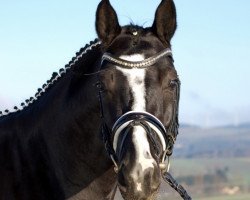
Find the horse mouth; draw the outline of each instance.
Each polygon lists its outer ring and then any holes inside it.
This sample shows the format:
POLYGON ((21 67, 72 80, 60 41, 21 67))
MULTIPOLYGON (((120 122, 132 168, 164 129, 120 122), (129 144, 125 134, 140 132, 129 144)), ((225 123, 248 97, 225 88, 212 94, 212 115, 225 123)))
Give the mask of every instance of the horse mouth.
POLYGON ((156 200, 158 196, 159 192, 160 184, 158 187, 155 191, 150 194, 146 195, 147 194, 139 196, 134 192, 133 192, 122 186, 121 187, 118 183, 118 187, 120 191, 121 195, 122 196, 124 200, 156 200))

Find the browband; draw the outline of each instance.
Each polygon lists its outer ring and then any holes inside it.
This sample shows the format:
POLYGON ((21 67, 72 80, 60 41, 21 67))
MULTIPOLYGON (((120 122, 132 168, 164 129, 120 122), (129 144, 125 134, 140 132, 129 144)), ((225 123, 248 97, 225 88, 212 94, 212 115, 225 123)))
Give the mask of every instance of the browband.
POLYGON ((145 68, 154 64, 161 58, 165 56, 171 56, 172 58, 172 50, 169 48, 167 48, 151 57, 148 58, 142 61, 133 62, 125 60, 112 56, 112 54, 108 53, 104 53, 102 57, 102 62, 105 61, 107 61, 114 64, 124 68, 130 69, 135 68, 145 68))

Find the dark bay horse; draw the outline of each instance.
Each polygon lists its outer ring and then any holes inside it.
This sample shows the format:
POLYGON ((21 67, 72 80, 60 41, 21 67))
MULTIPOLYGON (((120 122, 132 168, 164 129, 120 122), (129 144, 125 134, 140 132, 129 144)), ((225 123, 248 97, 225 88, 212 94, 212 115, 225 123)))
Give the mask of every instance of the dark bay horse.
POLYGON ((115 11, 108 0, 102 0, 97 8, 96 19, 96 29, 99 39, 92 42, 80 51, 65 68, 53 74, 51 79, 39 89, 36 95, 22 103, 21 108, 15 107, 16 112, 8 113, 8 111, 1 112, 0 123, 0 200, 55 200, 70 199, 95 200, 114 199, 114 194, 117 184, 124 199, 129 200, 148 200, 155 199, 160 185, 162 170, 166 169, 164 162, 166 157, 171 155, 174 142, 178 132, 178 116, 179 82, 178 76, 173 64, 170 41, 176 31, 176 12, 174 2, 170 0, 162 0, 156 11, 153 26, 145 28, 135 25, 120 26, 115 11))

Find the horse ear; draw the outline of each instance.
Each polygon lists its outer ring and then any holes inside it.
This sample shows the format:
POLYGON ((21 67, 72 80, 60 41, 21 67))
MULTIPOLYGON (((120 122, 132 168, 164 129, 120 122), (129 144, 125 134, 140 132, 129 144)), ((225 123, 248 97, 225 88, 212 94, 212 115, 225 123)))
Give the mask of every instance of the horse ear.
POLYGON ((118 21, 117 15, 115 11, 108 0, 102 0, 99 4, 97 9, 96 16, 96 31, 97 33, 99 38, 104 44, 109 45, 117 35, 121 32, 121 28, 118 21))
POLYGON ((162 0, 156 11, 155 16, 154 22, 152 26, 152 29, 155 34, 159 37, 162 42, 166 44, 170 44, 170 41, 174 34, 177 26, 176 17, 176 9, 173 0, 162 0))

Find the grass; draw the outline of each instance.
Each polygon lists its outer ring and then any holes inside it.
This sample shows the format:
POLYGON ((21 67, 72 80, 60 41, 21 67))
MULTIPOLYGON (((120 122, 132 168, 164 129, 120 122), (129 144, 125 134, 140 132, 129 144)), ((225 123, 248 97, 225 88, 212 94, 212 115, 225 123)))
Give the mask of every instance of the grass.
POLYGON ((214 197, 202 198, 194 198, 194 200, 197 200, 195 199, 200 200, 250 200, 250 194, 238 194, 240 195, 225 196, 214 197))
MULTIPOLYGON (((226 196, 222 196, 221 194, 221 196, 205 197, 192 197, 193 200, 250 200, 250 194, 236 194, 238 195, 226 196)), ((162 197, 164 198, 159 198, 159 200, 171 199, 170 198, 172 199, 170 200, 182 200, 182 198, 180 197, 176 198, 172 198, 162 197)))
POLYGON ((227 172, 228 182, 226 186, 232 187, 237 186, 241 187, 240 193, 231 196, 227 195, 223 196, 217 189, 221 187, 221 185, 213 185, 215 188, 214 193, 214 197, 202 197, 200 195, 203 193, 195 193, 199 191, 195 188, 185 188, 192 193, 190 195, 194 197, 193 200, 250 200, 249 187, 250 189, 250 175, 249 171, 250 163, 250 158, 207 158, 181 159, 177 159, 173 158, 172 160, 171 173, 176 177, 191 175, 197 176, 198 175, 210 174, 214 172, 219 169, 223 169, 227 168, 228 170, 227 172), (197 198, 197 195, 199 195, 200 197, 197 198))
POLYGON ((173 158, 171 162, 171 170, 174 176, 192 175, 203 174, 211 172, 215 170, 216 169, 222 169, 226 167, 228 168, 228 175, 230 179, 232 184, 238 184, 238 180, 242 183, 243 180, 244 184, 250 185, 250 175, 249 170, 250 162, 250 158, 209 158, 187 159, 177 159, 173 158))

